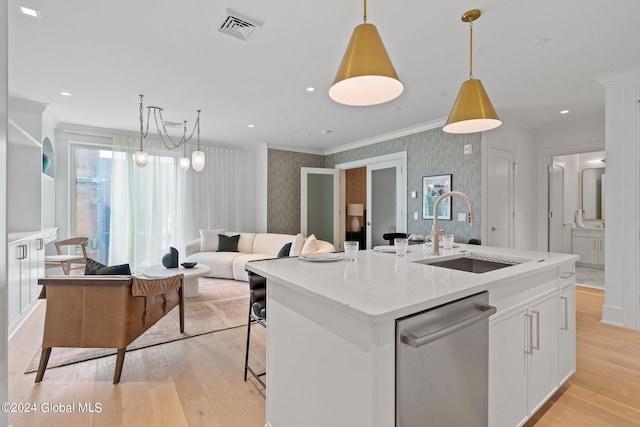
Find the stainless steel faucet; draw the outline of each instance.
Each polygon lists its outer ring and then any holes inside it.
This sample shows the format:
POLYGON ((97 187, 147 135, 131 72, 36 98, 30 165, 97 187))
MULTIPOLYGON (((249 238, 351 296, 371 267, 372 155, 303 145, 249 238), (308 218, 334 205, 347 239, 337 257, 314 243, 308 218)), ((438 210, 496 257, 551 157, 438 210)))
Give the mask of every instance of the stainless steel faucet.
MULTIPOLYGON (((438 222, 438 213, 437 209, 441 201, 448 197, 455 196, 463 198, 466 202, 469 208, 470 214, 470 225, 473 226, 474 224, 474 211, 473 204, 470 198, 465 194, 461 192, 455 191, 450 191, 440 196, 436 201, 433 208, 434 212, 434 218, 433 227, 431 232, 433 249, 432 254, 435 255, 439 255, 439 244, 440 236, 444 235, 444 233, 447 227, 444 229, 439 229, 438 222)), ((453 207, 451 205, 451 210, 453 207)))

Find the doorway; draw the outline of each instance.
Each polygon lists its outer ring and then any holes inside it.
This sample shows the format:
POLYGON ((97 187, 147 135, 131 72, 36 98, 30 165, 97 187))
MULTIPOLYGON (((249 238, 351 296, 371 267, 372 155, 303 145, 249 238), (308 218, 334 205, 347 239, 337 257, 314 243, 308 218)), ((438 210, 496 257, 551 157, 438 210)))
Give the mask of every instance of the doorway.
POLYGON ((306 236, 313 234, 319 239, 333 243, 336 248, 340 247, 340 207, 339 171, 334 169, 301 167, 301 232, 306 236))
POLYGON ((384 233, 405 232, 407 227, 403 227, 403 210, 399 199, 400 191, 399 187, 402 180, 402 167, 399 167, 396 161, 374 163, 367 166, 367 212, 366 229, 368 248, 389 244, 383 237, 384 233))
POLYGON ((571 253, 580 255, 580 259, 576 264, 577 283, 586 286, 603 288, 604 278, 605 217, 604 213, 605 171, 606 160, 604 151, 588 152, 548 157, 548 227, 548 250, 552 252, 571 253))
MULTIPOLYGON (((366 249, 370 249, 376 246, 389 244, 382 237, 383 233, 394 232, 406 232, 407 228, 406 208, 407 202, 407 182, 406 173, 407 157, 405 151, 392 154, 345 163, 335 165, 337 169, 346 171, 348 176, 360 175, 355 184, 350 179, 346 184, 345 209, 350 203, 364 204, 363 219, 360 230, 365 233, 364 241, 366 249), (353 185, 358 185, 358 189, 353 189, 353 185), (364 170, 365 176, 361 175, 364 170)), ((346 222, 353 220, 347 216, 346 222)), ((346 229, 350 229, 348 223, 346 229)))

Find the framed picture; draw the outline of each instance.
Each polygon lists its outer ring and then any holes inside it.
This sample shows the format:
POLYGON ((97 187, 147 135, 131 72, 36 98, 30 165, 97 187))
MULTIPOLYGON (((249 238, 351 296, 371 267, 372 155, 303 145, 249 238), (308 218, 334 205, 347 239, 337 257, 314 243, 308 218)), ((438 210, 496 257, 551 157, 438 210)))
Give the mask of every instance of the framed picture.
MULTIPOLYGON (((452 179, 451 173, 446 175, 440 175, 423 177, 423 219, 434 219, 434 206, 437 199, 442 195, 450 191, 451 191, 452 179)), ((451 197, 448 197, 440 202, 438 206, 437 218, 440 220, 452 220, 452 214, 451 197)))

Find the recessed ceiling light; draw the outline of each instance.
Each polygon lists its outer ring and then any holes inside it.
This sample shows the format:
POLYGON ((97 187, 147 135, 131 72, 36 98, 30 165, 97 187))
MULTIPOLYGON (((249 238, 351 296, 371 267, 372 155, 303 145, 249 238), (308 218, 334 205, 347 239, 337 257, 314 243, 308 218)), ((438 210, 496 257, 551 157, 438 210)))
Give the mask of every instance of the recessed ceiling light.
POLYGON ((22 13, 25 15, 32 17, 40 18, 41 16, 39 11, 35 9, 29 7, 23 6, 19 6, 22 13))
POLYGON ((315 88, 310 86, 306 88, 306 91, 311 92, 315 91, 317 89, 315 88))
POLYGON ((68 92, 64 91, 61 91, 60 93, 61 95, 69 97, 73 95, 72 94, 68 92))
POLYGON ((249 124, 248 126, 249 128, 253 128, 256 126, 253 124, 249 124))
POLYGON ((567 110, 562 110, 561 109, 560 114, 567 114, 571 111, 567 110))
POLYGON ((542 45, 548 43, 549 41, 549 39, 547 38, 541 38, 536 40, 532 43, 536 46, 542 45))

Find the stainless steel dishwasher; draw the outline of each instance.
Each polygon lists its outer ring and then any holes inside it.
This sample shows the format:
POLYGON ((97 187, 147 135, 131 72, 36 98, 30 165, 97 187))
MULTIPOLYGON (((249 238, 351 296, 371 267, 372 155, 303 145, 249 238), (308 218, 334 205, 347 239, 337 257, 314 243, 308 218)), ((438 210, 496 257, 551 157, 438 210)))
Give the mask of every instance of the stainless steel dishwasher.
POLYGON ((489 305, 489 292, 482 292, 396 321, 396 427, 457 426, 488 426, 488 319, 497 309, 489 305))

